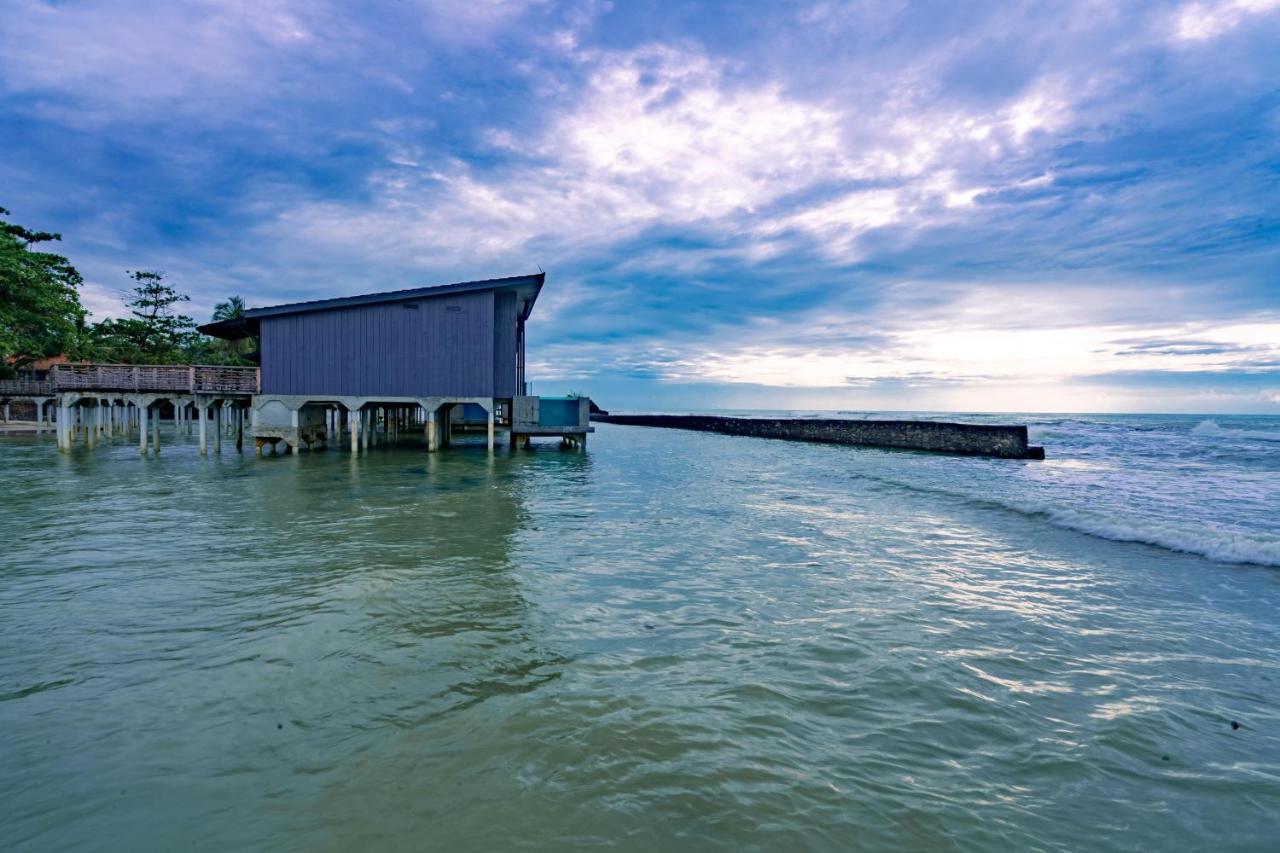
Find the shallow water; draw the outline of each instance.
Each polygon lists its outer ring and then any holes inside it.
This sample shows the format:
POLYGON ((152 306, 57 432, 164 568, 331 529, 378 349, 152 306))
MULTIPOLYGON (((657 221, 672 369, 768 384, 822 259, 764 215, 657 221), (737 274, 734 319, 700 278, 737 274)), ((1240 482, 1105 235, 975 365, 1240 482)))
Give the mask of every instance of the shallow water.
POLYGON ((571 849, 1262 849, 1272 845, 1280 791, 1280 572, 1264 564, 1276 539, 1280 442, 1227 432, 1280 431, 1277 420, 1117 419, 1041 418, 1032 429, 1051 453, 1047 462, 962 459, 601 424, 584 454, 547 446, 514 454, 459 447, 434 456, 412 447, 256 459, 231 453, 202 460, 188 441, 169 436, 160 458, 141 459, 130 441, 60 456, 50 437, 0 438, 6 492, 0 517, 0 833, 16 849, 571 849))

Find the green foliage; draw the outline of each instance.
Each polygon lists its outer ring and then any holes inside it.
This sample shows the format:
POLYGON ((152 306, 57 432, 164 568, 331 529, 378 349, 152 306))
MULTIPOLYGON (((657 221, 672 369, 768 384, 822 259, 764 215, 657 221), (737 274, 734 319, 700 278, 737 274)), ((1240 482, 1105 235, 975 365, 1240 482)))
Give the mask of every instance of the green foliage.
MULTIPOLYGON (((218 363, 233 365, 249 365, 254 363, 247 358, 248 353, 257 349, 257 338, 246 338, 237 340, 220 340, 213 344, 216 353, 210 356, 218 363)), ((216 322, 239 319, 243 317, 246 310, 245 302, 241 296, 233 295, 226 300, 215 305, 212 320, 216 322)))
MULTIPOLYGON (((77 354, 82 345, 85 311, 80 303, 77 289, 83 278, 66 257, 56 254, 31 250, 33 245, 62 239, 59 234, 27 230, 23 226, 0 220, 0 372, 10 373, 40 358, 64 353, 77 354)), ((0 207, 0 216, 7 216, 10 212, 0 207)))
POLYGON ((212 320, 215 322, 238 319, 244 316, 246 308, 243 298, 238 295, 232 295, 228 300, 216 304, 213 313, 212 320))
MULTIPOLYGON (((253 364, 245 355, 257 346, 253 340, 225 341, 198 334, 193 319, 179 312, 178 307, 190 299, 167 282, 164 273, 154 270, 128 271, 133 287, 124 294, 131 316, 88 324, 77 291, 83 278, 64 256, 31 250, 33 245, 61 239, 59 234, 32 231, 0 219, 0 377, 8 376, 39 358, 64 354, 72 358, 123 364, 253 364)), ((213 321, 235 319, 244 315, 245 301, 238 295, 216 304, 213 321)), ((0 207, 0 217, 9 213, 0 207)))
POLYGON ((199 347, 199 337, 191 317, 177 313, 174 306, 190 299, 166 282, 163 272, 148 270, 128 273, 135 284, 126 301, 132 317, 99 322, 91 328, 93 358, 98 360, 135 364, 173 364, 188 363, 193 350, 199 347))

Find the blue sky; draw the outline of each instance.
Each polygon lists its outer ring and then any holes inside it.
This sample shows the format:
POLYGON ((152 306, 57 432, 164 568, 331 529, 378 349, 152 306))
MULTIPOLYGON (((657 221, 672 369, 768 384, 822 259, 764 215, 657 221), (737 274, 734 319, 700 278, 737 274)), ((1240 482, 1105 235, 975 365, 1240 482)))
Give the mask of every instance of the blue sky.
POLYGON ((539 393, 583 389, 614 408, 734 407, 1084 411, 1280 412, 1280 0, 1200 0, 1180 3, 1076 2, 553 3, 488 0, 341 4, 314 0, 8 2, 0 24, 0 202, 24 225, 63 232, 65 250, 87 276, 84 301, 99 318, 119 312, 126 269, 161 268, 192 297, 191 313, 204 320, 217 300, 238 292, 252 305, 546 270, 549 279, 530 328, 530 374, 539 393))

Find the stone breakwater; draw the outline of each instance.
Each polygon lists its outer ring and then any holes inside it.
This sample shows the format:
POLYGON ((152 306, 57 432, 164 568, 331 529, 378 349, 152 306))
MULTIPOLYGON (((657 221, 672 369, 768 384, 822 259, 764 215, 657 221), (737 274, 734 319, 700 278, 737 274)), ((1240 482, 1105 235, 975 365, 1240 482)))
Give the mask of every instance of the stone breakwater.
POLYGON ((593 420, 616 424, 681 429, 766 438, 936 452, 961 455, 975 455, 1019 459, 1044 459, 1043 447, 1029 446, 1026 425, 993 425, 905 420, 800 419, 788 418, 744 418, 694 415, 642 415, 607 414, 593 416, 593 420))

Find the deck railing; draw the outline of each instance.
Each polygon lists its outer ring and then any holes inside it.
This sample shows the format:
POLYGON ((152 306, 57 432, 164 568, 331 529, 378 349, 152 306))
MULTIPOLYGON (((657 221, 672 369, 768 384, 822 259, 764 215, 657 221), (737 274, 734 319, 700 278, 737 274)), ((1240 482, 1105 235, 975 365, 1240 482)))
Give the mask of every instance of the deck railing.
POLYGON ((53 383, 45 380, 34 380, 21 379, 17 380, 0 380, 0 395, 42 396, 54 393, 53 383))
POLYGON ((260 372, 258 368, 248 367, 159 365, 73 364, 59 364, 52 367, 52 386, 55 391, 88 390, 102 390, 148 392, 155 391, 197 393, 230 393, 257 394, 260 386, 260 372))

